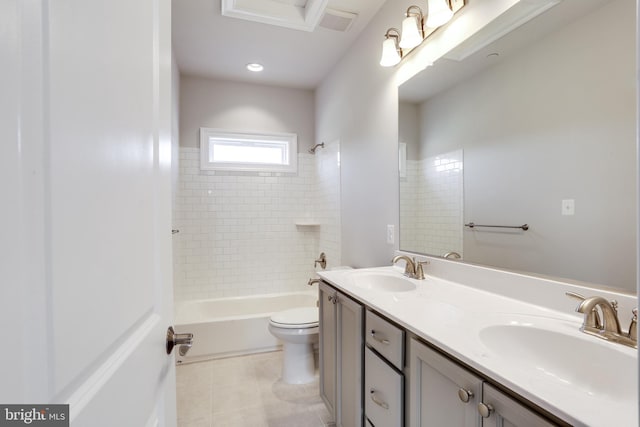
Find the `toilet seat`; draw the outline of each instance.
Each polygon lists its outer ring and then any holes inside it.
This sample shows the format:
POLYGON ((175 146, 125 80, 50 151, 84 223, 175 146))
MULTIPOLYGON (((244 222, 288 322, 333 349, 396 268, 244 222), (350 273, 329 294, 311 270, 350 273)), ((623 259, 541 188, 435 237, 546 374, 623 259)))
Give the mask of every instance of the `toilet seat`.
POLYGON ((317 327, 319 323, 319 311, 317 307, 302 307, 298 308, 290 309, 273 314, 270 319, 270 323, 275 327, 287 329, 308 329, 317 327))

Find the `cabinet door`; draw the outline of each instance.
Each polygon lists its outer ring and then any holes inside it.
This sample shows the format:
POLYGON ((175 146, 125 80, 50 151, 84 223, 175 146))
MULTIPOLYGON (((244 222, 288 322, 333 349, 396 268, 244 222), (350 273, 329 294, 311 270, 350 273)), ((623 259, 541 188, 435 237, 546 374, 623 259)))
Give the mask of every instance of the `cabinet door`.
POLYGON ((411 427, 480 427, 482 420, 477 410, 477 405, 481 402, 482 380, 457 364, 428 347, 415 339, 411 339, 409 353, 410 374, 409 379, 410 408, 409 415, 411 427))
POLYGON ((483 387, 483 397, 481 405, 483 409, 484 414, 489 416, 482 419, 482 427, 547 427, 556 426, 525 406, 501 392, 489 384, 485 383, 483 387))
POLYGON ((322 282, 319 285, 319 372, 320 377, 319 384, 320 394, 326 405, 333 419, 336 419, 336 358, 337 322, 336 309, 337 293, 334 289, 322 282))
POLYGON ((337 427, 361 427, 363 418, 362 387, 363 370, 364 366, 363 361, 363 307, 359 304, 338 292, 337 297, 337 354, 338 417, 336 421, 337 427))

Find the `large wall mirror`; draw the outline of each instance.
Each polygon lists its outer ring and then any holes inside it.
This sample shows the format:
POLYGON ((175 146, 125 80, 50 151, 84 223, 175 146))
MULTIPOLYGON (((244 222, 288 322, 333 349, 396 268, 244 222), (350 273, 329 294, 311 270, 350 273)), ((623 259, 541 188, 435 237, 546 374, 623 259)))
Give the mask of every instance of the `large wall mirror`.
POLYGON ((461 261, 594 284, 636 292, 636 168, 636 2, 631 0, 565 0, 503 37, 460 61, 446 56, 399 87, 400 196, 400 250, 440 256, 453 251, 461 255, 461 261), (530 228, 469 227, 469 223, 482 225, 519 226, 527 224, 530 228))

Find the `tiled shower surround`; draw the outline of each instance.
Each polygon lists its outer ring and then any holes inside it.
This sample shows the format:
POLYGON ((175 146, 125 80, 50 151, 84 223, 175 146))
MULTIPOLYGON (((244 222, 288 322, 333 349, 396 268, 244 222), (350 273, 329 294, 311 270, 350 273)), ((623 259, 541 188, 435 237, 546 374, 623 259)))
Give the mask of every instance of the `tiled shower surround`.
POLYGON ((407 160, 406 178, 400 179, 400 222, 402 226, 400 232, 400 248, 409 251, 437 255, 442 255, 453 250, 463 256, 463 154, 462 149, 420 160, 407 160))
POLYGON ((306 284, 310 277, 314 277, 314 261, 322 250, 326 252, 330 266, 339 264, 339 166, 336 160, 339 150, 338 142, 325 145, 325 150, 319 149, 316 154, 298 153, 298 174, 285 173, 201 171, 199 167, 199 148, 180 147, 179 180, 174 209, 174 227, 180 230, 174 237, 175 300, 186 300, 310 290, 306 284))

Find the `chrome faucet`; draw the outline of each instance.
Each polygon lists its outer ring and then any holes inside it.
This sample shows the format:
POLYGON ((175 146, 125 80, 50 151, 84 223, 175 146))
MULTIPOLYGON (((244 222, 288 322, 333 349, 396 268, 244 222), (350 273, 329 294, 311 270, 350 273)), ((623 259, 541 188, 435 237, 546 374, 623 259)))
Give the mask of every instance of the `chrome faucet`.
POLYGON ((615 300, 610 302, 603 297, 595 296, 586 298, 581 295, 571 292, 566 292, 567 296, 582 300, 575 310, 578 312, 584 314, 584 320, 580 330, 588 334, 610 341, 632 347, 637 348, 637 308, 633 310, 633 315, 627 334, 621 331, 617 310, 617 303, 615 300), (599 313, 603 314, 601 318, 599 313))
POLYGON ((400 260, 405 260, 405 268, 404 275, 410 278, 421 280, 425 280, 423 265, 429 264, 429 261, 417 261, 415 257, 412 259, 405 255, 396 255, 391 261, 392 265, 396 263, 400 260))

